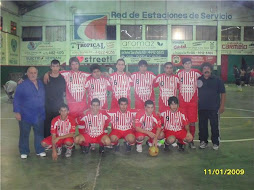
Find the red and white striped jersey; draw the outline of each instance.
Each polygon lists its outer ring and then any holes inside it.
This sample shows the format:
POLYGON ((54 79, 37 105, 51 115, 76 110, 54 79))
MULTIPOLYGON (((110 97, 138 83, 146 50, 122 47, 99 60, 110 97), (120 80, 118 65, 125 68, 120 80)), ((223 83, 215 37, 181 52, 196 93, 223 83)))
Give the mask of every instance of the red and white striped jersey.
POLYGON ((75 131, 76 123, 74 119, 69 116, 66 116, 68 117, 64 120, 61 120, 60 115, 56 117, 52 120, 51 125, 51 134, 56 134, 57 138, 59 136, 63 136, 71 133, 75 133, 75 131))
POLYGON ((161 128, 161 121, 159 116, 154 112, 149 116, 146 114, 145 110, 140 110, 136 115, 135 123, 135 127, 140 127, 145 130, 148 131, 152 131, 155 127, 155 129, 160 128, 161 128))
POLYGON ((163 125, 164 123, 164 130, 179 131, 183 129, 189 123, 184 113, 179 109, 175 112, 173 112, 169 109, 165 109, 165 110, 161 112, 162 122, 163 125))
POLYGON ((201 72, 199 70, 195 69, 191 69, 188 73, 184 70, 180 70, 177 74, 179 78, 180 82, 179 99, 180 102, 197 102, 198 95, 197 90, 197 81, 200 76, 201 76, 201 72))
POLYGON ((136 99, 140 99, 144 102, 148 100, 154 100, 154 91, 153 84, 156 77, 152 72, 147 71, 145 74, 143 74, 139 72, 134 72, 131 76, 134 85, 135 95, 135 101, 136 99))
POLYGON ((89 109, 80 117, 78 118, 77 122, 79 126, 79 132, 81 133, 85 133, 92 137, 93 138, 97 137, 103 134, 104 133, 104 129, 109 125, 110 121, 110 116, 105 112, 107 111, 100 110, 98 114, 96 115, 94 115, 92 114, 90 109, 89 109))
POLYGON ((125 131, 133 128, 133 124, 137 111, 132 109, 126 109, 128 110, 124 113, 121 112, 119 108, 117 109, 109 110, 108 113, 109 114, 111 118, 112 128, 115 129, 123 131, 125 131))
POLYGON ((124 97, 130 99, 130 93, 131 95, 130 88, 132 85, 133 87, 133 83, 131 78, 126 75, 126 73, 122 74, 121 75, 116 72, 110 75, 110 81, 112 88, 113 96, 118 100, 122 97, 124 97))
POLYGON ((156 77, 154 86, 157 87, 159 86, 160 91, 159 96, 159 107, 168 107, 168 101, 169 97, 176 96, 177 96, 177 89, 179 89, 179 80, 177 76, 178 75, 172 75, 168 76, 164 73, 162 74, 161 74, 156 77))
POLYGON ((101 77, 98 79, 95 78, 91 76, 89 77, 88 77, 86 82, 85 87, 88 91, 88 105, 90 106, 92 99, 97 98, 100 100, 100 108, 104 109, 108 109, 107 98, 107 90, 111 90, 111 86, 109 81, 105 77, 101 77))
POLYGON ((61 71, 60 73, 64 78, 66 82, 66 98, 68 103, 71 102, 77 102, 86 101, 85 84, 86 81, 88 76, 90 76, 90 74, 85 72, 80 71, 76 72, 72 71, 61 71))

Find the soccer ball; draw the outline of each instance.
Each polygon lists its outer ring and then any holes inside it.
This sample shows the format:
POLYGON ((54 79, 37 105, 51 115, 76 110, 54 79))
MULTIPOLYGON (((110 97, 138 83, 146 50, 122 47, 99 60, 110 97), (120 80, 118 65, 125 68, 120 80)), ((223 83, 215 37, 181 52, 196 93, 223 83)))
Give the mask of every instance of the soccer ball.
POLYGON ((154 156, 153 157, 158 155, 159 151, 159 150, 157 146, 152 146, 149 148, 149 152, 150 156, 154 156))

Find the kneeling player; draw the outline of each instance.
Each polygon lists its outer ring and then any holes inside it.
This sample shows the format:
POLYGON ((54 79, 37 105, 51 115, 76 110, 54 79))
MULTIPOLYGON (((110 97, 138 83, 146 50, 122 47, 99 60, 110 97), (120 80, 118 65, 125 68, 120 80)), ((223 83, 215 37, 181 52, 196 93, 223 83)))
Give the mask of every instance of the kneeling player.
POLYGON ((100 103, 99 99, 95 98, 91 101, 91 108, 84 112, 84 113, 80 118, 79 117, 77 122, 80 126, 79 131, 79 135, 75 137, 75 143, 81 145, 81 148, 84 154, 89 152, 90 144, 92 143, 96 143, 100 145, 99 149, 99 153, 104 153, 104 146, 110 146, 111 144, 110 138, 108 136, 104 131, 107 128, 110 121, 110 118, 106 112, 102 110, 100 110, 100 103))
POLYGON ((169 149, 169 145, 174 143, 177 138, 178 142, 178 147, 180 151, 183 151, 184 149, 183 145, 187 142, 192 142, 193 138, 189 130, 189 128, 188 121, 186 117, 179 107, 178 99, 174 96, 168 99, 169 108, 168 108, 161 112, 162 120, 163 125, 164 123, 164 131, 166 140, 165 141, 165 146, 164 150, 168 150, 169 149))
POLYGON ((137 152, 142 152, 142 144, 145 137, 147 136, 149 137, 148 144, 149 142, 149 146, 157 146, 157 140, 160 140, 164 138, 163 132, 162 134, 161 131, 161 123, 160 118, 154 111, 154 104, 152 100, 147 100, 145 103, 145 110, 141 110, 141 111, 137 113, 135 121, 136 134, 136 140, 137 146, 136 148, 137 152))
POLYGON ((69 109, 67 105, 64 104, 60 106, 60 110, 59 111, 60 115, 56 117, 52 120, 51 127, 51 136, 48 137, 43 140, 42 139, 41 145, 46 148, 51 148, 52 146, 52 158, 53 160, 57 160, 58 156, 61 155, 62 151, 62 146, 65 145, 66 147, 66 151, 65 155, 66 157, 70 157, 72 153, 72 148, 74 144, 74 139, 73 139, 75 132, 76 123, 75 123, 74 119, 69 116, 69 109))
POLYGON ((119 151, 120 145, 118 141, 119 139, 123 138, 125 139, 126 151, 129 152, 131 151, 131 145, 134 145, 136 140, 133 128, 134 117, 136 113, 134 110, 128 109, 128 99, 126 98, 121 98, 118 100, 119 108, 113 109, 108 112, 111 117, 112 126, 112 130, 110 134, 110 138, 112 143, 115 147, 115 151, 119 151))

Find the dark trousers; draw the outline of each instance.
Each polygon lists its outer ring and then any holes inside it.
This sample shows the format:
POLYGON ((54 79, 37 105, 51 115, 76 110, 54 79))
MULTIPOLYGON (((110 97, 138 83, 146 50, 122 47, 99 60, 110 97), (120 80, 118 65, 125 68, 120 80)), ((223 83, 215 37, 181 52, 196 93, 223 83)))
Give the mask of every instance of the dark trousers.
POLYGON ((59 113, 60 112, 56 111, 47 110, 46 113, 46 118, 44 122, 44 138, 45 138, 51 135, 51 122, 53 118, 59 115, 59 113))
POLYGON ((208 120, 210 121, 211 131, 211 139, 213 144, 219 145, 219 136, 220 138, 219 131, 219 118, 218 111, 214 110, 199 110, 198 115, 199 113, 199 138, 200 142, 203 141, 207 143, 208 143, 208 139, 209 135, 208 134, 208 120))

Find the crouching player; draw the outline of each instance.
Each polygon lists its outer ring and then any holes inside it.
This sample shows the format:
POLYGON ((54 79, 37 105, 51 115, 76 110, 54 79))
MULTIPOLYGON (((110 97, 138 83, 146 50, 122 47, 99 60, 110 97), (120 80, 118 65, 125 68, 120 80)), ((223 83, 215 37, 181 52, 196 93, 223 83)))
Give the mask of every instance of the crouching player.
POLYGON ((74 144, 74 141, 73 136, 74 138, 76 124, 74 119, 69 116, 69 109, 67 105, 66 104, 62 104, 59 111, 60 115, 54 118, 51 123, 51 136, 48 137, 43 140, 42 139, 41 145, 46 148, 51 148, 52 146, 52 158, 53 160, 57 160, 58 156, 61 155, 62 151, 62 146, 65 145, 66 149, 65 156, 69 158, 72 154, 72 148, 74 144))
POLYGON ((167 151, 169 150, 169 145, 175 143, 176 139, 178 140, 178 148, 180 151, 184 151, 184 146, 183 146, 187 141, 187 143, 192 142, 193 138, 190 132, 187 118, 186 117, 179 107, 178 99, 174 96, 173 96, 168 99, 168 102, 169 108, 168 108, 161 112, 162 119, 162 123, 164 126, 164 131, 166 140, 165 141, 165 145, 164 150, 167 151))
POLYGON ((136 144, 137 142, 136 148, 137 152, 142 152, 142 145, 143 141, 146 136, 149 137, 148 144, 149 142, 149 146, 157 146, 157 140, 160 140, 164 138, 164 134, 162 133, 161 132, 161 122, 160 118, 154 111, 154 102, 151 100, 147 100, 145 103, 145 110, 141 110, 141 111, 137 113, 135 121, 136 137, 136 144))
POLYGON ((124 138, 125 140, 126 151, 129 152, 131 151, 131 145, 134 145, 136 141, 133 127, 134 119, 136 113, 134 110, 128 109, 128 99, 123 97, 118 100, 119 108, 113 109, 108 112, 111 118, 112 126, 112 130, 110 134, 110 137, 113 147, 114 145, 115 151, 119 151, 120 147, 120 145, 118 141, 119 139, 124 138))
POLYGON ((79 127, 79 132, 80 134, 75 137, 75 143, 81 145, 82 152, 86 154, 87 153, 88 153, 90 148, 90 144, 93 143, 99 144, 99 153, 104 153, 104 146, 110 146, 111 144, 110 138, 108 136, 106 132, 105 134, 105 130, 108 126, 110 122, 110 116, 105 112, 107 111, 100 110, 100 103, 99 99, 95 98, 91 100, 91 108, 84 112, 82 116, 78 118, 77 122, 80 128, 79 127))

